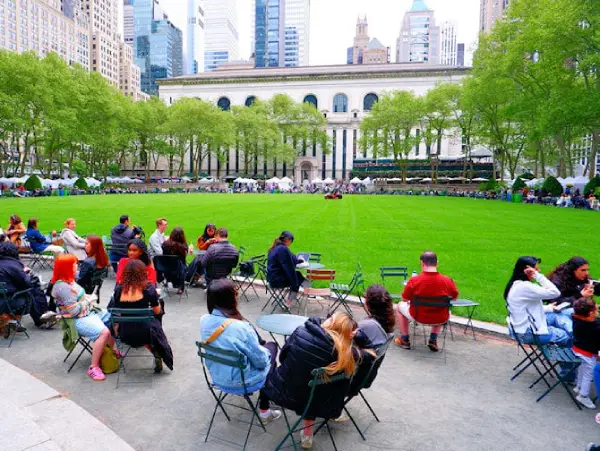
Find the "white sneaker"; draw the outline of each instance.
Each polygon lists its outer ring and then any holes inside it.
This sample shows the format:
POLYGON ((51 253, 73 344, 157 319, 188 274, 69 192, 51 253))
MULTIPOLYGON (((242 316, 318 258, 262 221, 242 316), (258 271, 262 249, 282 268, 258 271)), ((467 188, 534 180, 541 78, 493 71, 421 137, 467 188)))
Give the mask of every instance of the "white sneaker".
POLYGON ((42 321, 43 322, 56 322, 56 319, 57 313, 53 311, 49 310, 41 315, 40 318, 42 321))
POLYGON ((304 430, 302 430, 300 434, 301 440, 301 447, 304 449, 311 449, 313 444, 313 435, 306 435, 304 434, 304 430))
POLYGON ((282 416, 282 412, 278 410, 269 409, 265 415, 262 414, 264 413, 259 413, 260 418, 263 423, 267 423, 278 419, 282 416))
POLYGON ((596 406, 595 405, 589 397, 584 397, 580 395, 579 394, 576 398, 577 401, 585 407, 591 409, 595 409, 596 406))

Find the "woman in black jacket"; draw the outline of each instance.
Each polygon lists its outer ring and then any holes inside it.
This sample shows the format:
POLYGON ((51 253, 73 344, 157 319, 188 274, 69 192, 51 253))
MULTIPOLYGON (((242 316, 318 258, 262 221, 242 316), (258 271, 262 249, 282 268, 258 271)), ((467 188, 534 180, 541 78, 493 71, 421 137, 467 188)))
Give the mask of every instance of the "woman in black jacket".
POLYGON ((295 238, 292 233, 288 231, 284 231, 274 242, 268 252, 267 269, 267 280, 273 288, 289 288, 290 292, 288 302, 295 300, 299 291, 300 286, 304 284, 305 279, 301 273, 296 270, 296 265, 299 263, 296 257, 289 249, 295 238))
MULTIPOLYGON (((6 298, 11 298, 17 293, 25 290, 32 289, 30 293, 22 296, 18 296, 11 300, 10 307, 15 314, 19 315, 23 310, 27 303, 29 295, 33 300, 32 307, 29 313, 33 320, 36 326, 41 327, 50 319, 47 315, 41 316, 49 310, 47 299, 40 287, 40 283, 39 278, 31 273, 31 270, 25 267, 19 259, 18 248, 15 244, 6 241, 0 243, 0 281, 5 283, 6 298)), ((6 336, 8 329, 8 321, 13 319, 7 306, 3 304, 0 308, 0 327, 6 336)))
POLYGON ((177 274, 165 274, 167 281, 172 283, 178 290, 177 293, 180 295, 185 287, 184 283, 186 270, 186 260, 188 253, 188 247, 183 229, 180 227, 175 227, 172 231, 169 237, 162 245, 163 255, 176 257, 181 261, 180 270, 177 274))
POLYGON ((334 383, 318 387, 306 417, 301 435, 302 448, 312 447, 312 425, 315 418, 337 418, 342 413, 344 399, 350 387, 350 377, 354 374, 360 353, 352 345, 352 336, 358 324, 346 313, 336 313, 322 323, 319 318, 310 318, 291 335, 282 349, 279 357, 280 365, 276 370, 270 373, 264 386, 261 390, 261 397, 267 398, 276 404, 300 414, 304 411, 310 395, 309 381, 313 378, 311 372, 318 368, 325 368, 328 375, 345 373, 348 378, 334 383))

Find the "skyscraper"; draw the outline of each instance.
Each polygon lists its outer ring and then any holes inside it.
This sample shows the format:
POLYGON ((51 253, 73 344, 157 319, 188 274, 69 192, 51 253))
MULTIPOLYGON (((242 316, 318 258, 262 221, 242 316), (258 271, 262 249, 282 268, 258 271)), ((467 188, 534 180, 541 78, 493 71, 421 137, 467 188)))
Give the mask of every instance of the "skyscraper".
POLYGON ((498 19, 502 18, 510 0, 480 0, 480 31, 486 33, 490 32, 494 24, 498 19))
POLYGON ((310 26, 310 0, 285 0, 285 31, 284 66, 288 67, 305 66, 309 65, 309 48, 310 26))
POLYGON ((457 46, 457 66, 460 67, 464 67, 465 63, 465 44, 460 42, 457 46))
POLYGON ((447 21, 442 24, 440 28, 440 64, 445 65, 457 66, 458 56, 458 49, 456 23, 447 21))
POLYGON ((435 25, 434 11, 429 9, 425 3, 425 0, 414 0, 411 9, 405 13, 401 30, 397 42, 396 62, 422 62, 432 64, 439 64, 440 58, 439 52, 440 40, 440 28, 435 25))
POLYGON ((225 62, 235 61, 239 59, 239 35, 237 25, 237 21, 236 0, 204 0, 205 29, 204 38, 205 38, 204 53, 204 71, 211 71, 215 69, 225 62))
MULTIPOLYGON (((143 92, 153 95, 158 94, 158 86, 155 79, 175 77, 183 74, 183 63, 182 32, 171 22, 160 6, 157 0, 133 0, 133 9, 124 9, 124 13, 133 15, 133 55, 136 63, 141 69, 141 87, 143 92)), ((131 23, 131 17, 124 16, 124 24, 131 23)), ((125 7, 131 0, 124 0, 125 7)), ((127 40, 131 40, 131 36, 127 36, 127 40)))
POLYGON ((198 0, 188 0, 188 9, 185 55, 185 74, 197 74, 200 68, 204 69, 204 28, 205 24, 204 11, 198 0))
POLYGON ((310 5, 310 0, 253 0, 251 34, 256 67, 289 67, 304 66, 309 64, 310 5))
POLYGON ((368 24, 366 15, 364 19, 358 18, 356 26, 356 33, 353 47, 348 48, 347 55, 347 64, 383 64, 389 62, 389 48, 384 46, 377 38, 370 39, 368 32, 368 24))

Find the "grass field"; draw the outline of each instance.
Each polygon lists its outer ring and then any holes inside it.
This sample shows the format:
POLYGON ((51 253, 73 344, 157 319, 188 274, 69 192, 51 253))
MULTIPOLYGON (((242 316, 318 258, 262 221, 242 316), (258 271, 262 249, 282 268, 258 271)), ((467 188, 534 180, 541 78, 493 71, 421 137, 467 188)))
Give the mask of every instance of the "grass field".
MULTIPOLYGON (((163 215, 169 222, 169 230, 178 225, 184 228, 188 242, 194 242, 208 221, 229 229, 231 242, 247 246, 250 255, 264 253, 283 229, 292 231, 296 238, 292 248, 294 252, 321 252, 326 267, 338 270, 338 281, 350 280, 357 261, 361 262, 367 283, 379 283, 379 266, 406 265, 410 271, 419 269, 419 254, 429 248, 439 254, 440 271, 454 278, 463 298, 474 299, 482 304, 475 314, 478 319, 503 323, 505 315, 502 293, 515 261, 520 255, 535 255, 543 259, 542 271, 548 272, 556 265, 574 255, 581 255, 590 260, 591 274, 597 278, 600 273, 600 243, 597 238, 600 215, 596 212, 470 199, 394 196, 346 196, 342 201, 325 201, 321 196, 285 195, 165 194, 161 195, 120 195, 15 199, 0 199, 0 217, 3 227, 11 214, 19 214, 25 222, 30 217, 39 217, 41 231, 60 230, 66 217, 75 217, 78 223, 77 231, 82 234, 108 235, 121 214, 129 214, 134 224, 143 226, 148 238, 154 227, 154 219, 163 215)), ((388 285, 391 291, 400 292, 400 286, 388 285)))

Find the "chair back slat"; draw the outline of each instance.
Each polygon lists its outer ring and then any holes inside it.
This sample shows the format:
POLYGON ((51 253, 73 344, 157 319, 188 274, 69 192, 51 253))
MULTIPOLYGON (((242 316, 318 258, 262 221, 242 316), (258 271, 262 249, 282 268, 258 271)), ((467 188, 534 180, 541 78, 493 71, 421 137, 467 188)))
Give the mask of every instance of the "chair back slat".
POLYGON ((111 323, 115 324, 126 323, 145 323, 150 322, 154 319, 154 315, 153 310, 149 308, 145 309, 130 309, 114 308, 110 308, 109 311, 111 315, 111 323))
POLYGON ((197 354, 204 360, 208 360, 234 368, 236 368, 242 371, 246 368, 246 357, 242 354, 236 351, 222 349, 210 344, 205 344, 201 342, 196 342, 198 350, 197 354))
POLYGON ((411 305, 418 307, 425 307, 450 308, 451 306, 452 297, 448 296, 415 296, 411 301, 411 305))
POLYGON ((315 281, 320 280, 331 281, 335 280, 335 276, 336 272, 335 270, 329 270, 321 269, 317 270, 307 269, 306 279, 310 281, 315 281))

